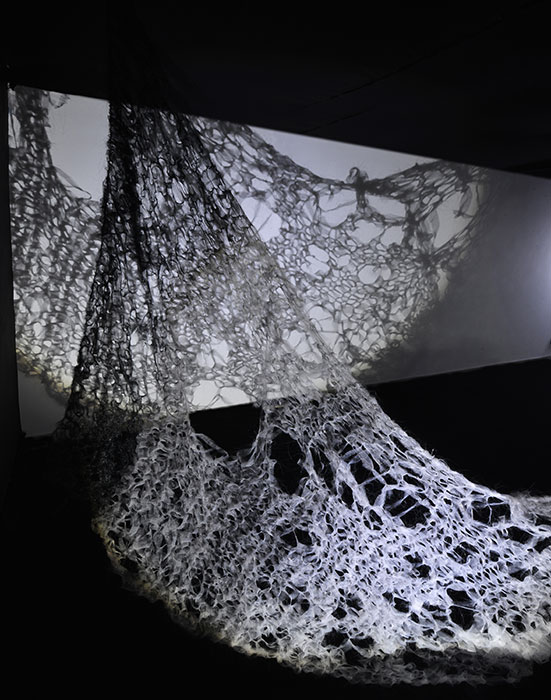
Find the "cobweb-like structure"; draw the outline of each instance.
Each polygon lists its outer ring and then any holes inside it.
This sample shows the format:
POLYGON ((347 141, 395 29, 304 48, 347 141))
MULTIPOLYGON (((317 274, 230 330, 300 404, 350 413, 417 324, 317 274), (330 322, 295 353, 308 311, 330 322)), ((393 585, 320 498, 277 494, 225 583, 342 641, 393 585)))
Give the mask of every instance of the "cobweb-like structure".
POLYGON ((388 417, 329 346, 309 315, 307 303, 245 214, 192 118, 164 111, 120 105, 111 107, 108 168, 101 214, 101 239, 67 414, 56 435, 61 445, 71 445, 84 464, 94 503, 94 523, 118 572, 139 592, 164 603, 178 622, 248 653, 272 657, 299 670, 339 675, 355 683, 481 682, 516 679, 529 672, 530 662, 548 659, 551 649, 551 499, 506 496, 472 483, 421 448, 388 417), (259 428, 251 444, 231 454, 192 427, 190 418, 209 390, 213 398, 236 391, 259 408, 259 428))

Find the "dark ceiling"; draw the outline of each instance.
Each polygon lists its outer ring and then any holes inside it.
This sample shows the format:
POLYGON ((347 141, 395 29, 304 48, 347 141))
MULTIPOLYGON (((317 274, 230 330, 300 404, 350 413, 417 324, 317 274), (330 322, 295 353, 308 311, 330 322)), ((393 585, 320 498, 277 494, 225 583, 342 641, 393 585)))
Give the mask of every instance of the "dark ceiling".
POLYGON ((58 2, 31 10, 23 3, 11 9, 7 82, 100 97, 114 96, 171 107, 192 113, 315 136, 551 177, 551 55, 548 18, 549 2, 464 2, 435 4, 409 3, 318 4, 300 12, 276 4, 226 10, 214 4, 188 6, 161 1, 147 4, 97 2, 93 5, 58 2))

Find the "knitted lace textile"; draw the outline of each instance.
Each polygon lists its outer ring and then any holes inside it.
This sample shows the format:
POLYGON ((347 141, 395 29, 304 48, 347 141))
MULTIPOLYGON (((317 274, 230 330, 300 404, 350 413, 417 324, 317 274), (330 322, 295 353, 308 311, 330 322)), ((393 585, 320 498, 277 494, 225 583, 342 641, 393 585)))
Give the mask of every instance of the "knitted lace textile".
MULTIPOLYGON (((474 230, 472 211, 443 250, 435 246, 437 223, 432 215, 442 201, 457 194, 460 217, 470 208, 478 175, 464 166, 419 166, 382 183, 351 172, 348 184, 324 181, 276 156, 245 129, 143 107, 111 106, 107 174, 100 218, 93 207, 67 199, 50 228, 34 228, 38 202, 15 190, 14 221, 31 221, 37 237, 66 255, 50 276, 78 277, 75 235, 84 235, 83 256, 94 267, 67 414, 56 436, 81 448, 95 505, 94 523, 117 570, 136 591, 164 602, 176 621, 248 653, 272 657, 299 670, 338 675, 354 682, 389 684, 513 680, 529 672, 530 662, 547 660, 551 651, 551 499, 506 496, 471 482, 425 451, 390 419, 352 374, 360 322, 346 311, 358 294, 359 258, 368 254, 404 276, 414 263, 429 269, 417 298, 433 297, 447 249, 451 265, 474 230), (257 405, 260 423, 253 442, 230 453, 193 428, 190 416, 202 406, 236 399, 257 405), (263 241, 242 208, 244 186, 281 216, 278 240, 263 241), (370 204, 369 195, 392 191, 405 205, 401 241, 383 244, 389 222, 370 204), (355 193, 355 211, 334 227, 322 214, 322 200, 340 189, 355 193), (310 284, 316 272, 301 278, 299 267, 314 246, 327 255, 314 292, 310 284), (368 244, 354 234, 366 223, 380 226, 382 236, 368 244), (322 303, 335 328, 325 326, 311 310, 322 303), (100 236, 88 235, 91 221, 99 221, 100 236), (349 339, 329 343, 334 328, 349 339), (84 216, 78 228, 70 229, 75 215, 84 216), (350 270, 336 261, 349 254, 350 270)), ((50 357, 38 342, 19 351, 57 376, 61 345, 53 342, 76 318, 64 319, 63 295, 55 290, 47 296, 52 312, 50 357)), ((400 333, 392 318, 396 293, 390 284, 381 298, 385 320, 376 332, 400 333)), ((19 274, 19 302, 32 315, 33 282, 19 274)), ((15 268, 40 257, 22 240, 14 243, 15 268)), ((47 179, 33 189, 33 197, 64 198, 66 188, 43 194, 42 184, 57 182, 46 162, 47 179)))

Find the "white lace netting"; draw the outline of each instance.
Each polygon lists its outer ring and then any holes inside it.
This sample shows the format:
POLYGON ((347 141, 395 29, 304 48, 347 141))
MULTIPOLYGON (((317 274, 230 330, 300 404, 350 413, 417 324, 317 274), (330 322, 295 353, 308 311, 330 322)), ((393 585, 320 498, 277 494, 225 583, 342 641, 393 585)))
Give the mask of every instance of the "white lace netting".
MULTIPOLYGON (((163 601, 179 623, 224 641, 242 651, 272 657, 296 669, 333 674, 361 683, 407 683, 512 681, 529 672, 530 662, 547 660, 551 652, 551 498, 508 497, 472 483, 420 447, 388 417, 337 356, 309 314, 312 298, 305 299, 250 223, 214 161, 214 138, 194 119, 160 110, 114 105, 110 115, 109 165, 102 206, 101 238, 68 409, 56 438, 83 462, 95 506, 94 523, 116 568, 138 592, 163 601), (214 398, 235 391, 258 408, 259 428, 251 446, 229 453, 192 427, 191 416, 209 390, 214 398)), ((428 213, 411 205, 402 244, 438 258, 423 224, 428 213)), ((355 181, 358 221, 373 215, 364 205, 368 183, 355 181)), ((426 175, 433 183, 460 176, 437 165, 426 175)), ((48 299, 61 318, 63 299, 54 292, 48 299)), ((26 220, 19 199, 14 207, 16 221, 26 220)), ((281 240, 295 241, 289 225, 281 240)), ((309 232, 295 228, 299 240, 309 232)), ((455 189, 465 191, 460 177, 455 189)))

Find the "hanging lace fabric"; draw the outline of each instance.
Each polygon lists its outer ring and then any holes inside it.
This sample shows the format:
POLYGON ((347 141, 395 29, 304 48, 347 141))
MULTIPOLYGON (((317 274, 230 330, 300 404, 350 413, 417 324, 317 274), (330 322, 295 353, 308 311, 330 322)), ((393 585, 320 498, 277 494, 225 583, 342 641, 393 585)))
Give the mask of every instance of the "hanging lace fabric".
POLYGON ((73 377, 67 411, 55 437, 83 467, 94 508, 93 523, 117 571, 136 592, 164 603, 176 622, 247 653, 271 657, 298 670, 332 674, 366 684, 514 681, 529 672, 530 663, 548 660, 551 650, 551 499, 502 495, 470 481, 425 450, 386 415, 356 377, 379 355, 384 337, 399 343, 419 313, 437 298, 442 279, 460 260, 484 213, 484 176, 477 168, 439 163, 419 166, 382 180, 371 180, 355 168, 342 183, 318 178, 278 153, 248 128, 125 103, 111 105, 107 174, 101 208, 71 194, 50 161, 43 131, 44 95, 22 93, 15 106, 19 141, 12 159, 12 208, 19 354, 22 367, 45 376, 52 391, 66 392, 66 376, 73 377), (200 409, 234 402, 254 404, 259 423, 251 444, 229 451, 193 427, 193 415, 200 409), (280 220, 278 235, 265 242, 243 210, 247 196, 269 208, 280 220), (461 226, 445 244, 436 246, 438 207, 455 196, 461 226), (342 191, 354 197, 354 210, 335 224, 326 213, 342 191), (401 219, 385 216, 372 205, 375 196, 393 197, 405 206, 401 219), (357 299, 377 291, 367 322, 359 316, 357 299), (367 263, 381 271, 378 282, 361 282, 367 263), (379 227, 379 234, 365 242, 358 233, 366 225, 379 227), (323 267, 303 272, 309 255, 316 255, 323 267), (42 313, 52 320, 45 326, 27 322, 42 313), (384 237, 397 224, 402 233, 399 241, 384 237), (47 288, 43 307, 35 301, 47 288))

